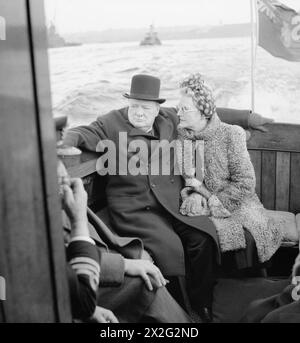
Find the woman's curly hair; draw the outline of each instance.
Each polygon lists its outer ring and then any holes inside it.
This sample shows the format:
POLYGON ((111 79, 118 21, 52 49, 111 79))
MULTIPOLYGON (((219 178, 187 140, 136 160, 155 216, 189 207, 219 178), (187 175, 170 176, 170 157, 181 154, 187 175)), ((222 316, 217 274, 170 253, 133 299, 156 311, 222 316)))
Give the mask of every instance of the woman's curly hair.
POLYGON ((202 115, 204 115, 209 120, 216 111, 215 100, 211 88, 206 84, 201 74, 200 73, 196 73, 190 75, 181 82, 180 86, 182 94, 191 96, 195 104, 195 105, 202 115))

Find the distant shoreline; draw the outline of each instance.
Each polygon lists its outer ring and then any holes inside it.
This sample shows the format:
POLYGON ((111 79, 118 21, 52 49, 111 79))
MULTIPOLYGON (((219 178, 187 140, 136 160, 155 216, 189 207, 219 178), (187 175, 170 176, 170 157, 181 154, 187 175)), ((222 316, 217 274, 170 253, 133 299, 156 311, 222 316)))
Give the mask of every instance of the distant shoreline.
MULTIPOLYGON (((206 27, 197 26, 183 27, 165 27, 157 28, 156 30, 162 42, 165 40, 175 40, 198 39, 230 38, 241 37, 247 37, 251 35, 251 23, 243 23, 241 24, 231 24, 206 27)), ((64 34, 63 37, 68 41, 74 41, 82 43, 80 44, 101 43, 105 43, 130 42, 139 41, 145 36, 146 29, 111 29, 97 32, 93 31, 81 33, 76 33, 64 34)))
MULTIPOLYGON (((186 38, 188 39, 182 38, 166 39, 165 38, 164 43, 179 41, 199 40, 204 39, 202 40, 211 39, 211 40, 218 39, 230 39, 249 38, 249 40, 251 36, 250 35, 248 36, 244 36, 224 37, 214 37, 206 38, 208 37, 194 38, 186 38)), ((80 43, 79 45, 70 47, 79 47, 91 45, 106 44, 111 44, 132 43, 136 43, 138 46, 140 42, 137 40, 131 40, 129 41, 106 41, 96 42, 80 43)), ((58 47, 50 47, 47 49, 58 49, 58 47)), ((67 46, 62 46, 64 47, 59 47, 59 49, 69 47, 67 46)), ((144 48, 148 48, 150 46, 144 46, 144 48)), ((161 45, 164 46, 164 44, 161 45)))

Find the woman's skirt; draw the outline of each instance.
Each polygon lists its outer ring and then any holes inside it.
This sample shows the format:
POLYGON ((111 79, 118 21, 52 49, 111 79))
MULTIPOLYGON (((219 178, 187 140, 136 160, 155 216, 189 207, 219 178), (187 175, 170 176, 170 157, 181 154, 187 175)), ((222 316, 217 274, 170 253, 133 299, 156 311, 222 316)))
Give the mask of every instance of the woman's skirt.
POLYGON ((259 262, 257 250, 254 238, 248 230, 244 229, 245 238, 246 242, 246 248, 234 251, 226 252, 222 254, 222 259, 221 268, 222 272, 228 273, 238 271, 260 270, 270 265, 270 260, 263 263, 259 262))

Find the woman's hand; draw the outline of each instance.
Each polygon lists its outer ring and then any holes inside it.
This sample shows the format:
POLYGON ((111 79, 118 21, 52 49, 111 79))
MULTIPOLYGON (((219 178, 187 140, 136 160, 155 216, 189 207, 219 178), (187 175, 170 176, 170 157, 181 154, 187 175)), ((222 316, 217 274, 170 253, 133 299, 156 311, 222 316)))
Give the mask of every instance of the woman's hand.
POLYGON ((182 189, 181 194, 182 199, 183 201, 194 192, 196 192, 200 194, 207 199, 209 199, 210 198, 212 194, 207 188, 203 182, 201 182, 195 178, 190 178, 185 180, 186 186, 186 187, 182 189))
POLYGON ((184 201, 187 197, 193 193, 193 191, 192 187, 184 187, 181 191, 180 193, 181 195, 182 200, 184 201))
POLYGON ((231 216, 231 213, 226 209, 218 198, 214 195, 213 195, 209 198, 208 203, 208 205, 212 216, 216 218, 225 218, 231 216))
POLYGON ((134 276, 140 276, 144 281, 148 289, 151 291, 153 290, 153 286, 150 277, 152 277, 158 287, 161 287, 166 285, 168 281, 163 276, 159 268, 154 265, 154 264, 147 260, 143 260, 139 259, 140 260, 132 259, 124 259, 125 261, 125 272, 127 275, 134 276))
POLYGON ((100 323, 119 323, 118 319, 115 316, 112 311, 109 310, 102 307, 96 306, 95 312, 93 314, 90 318, 90 321, 100 323))
POLYGON ((197 187, 194 188, 194 190, 200 194, 205 198, 208 199, 210 198, 212 194, 211 193, 206 187, 203 183, 197 187))
POLYGON ((193 193, 187 197, 183 202, 180 209, 180 214, 190 216, 209 215, 209 212, 210 214, 208 207, 206 198, 201 195, 201 194, 197 193, 193 193))

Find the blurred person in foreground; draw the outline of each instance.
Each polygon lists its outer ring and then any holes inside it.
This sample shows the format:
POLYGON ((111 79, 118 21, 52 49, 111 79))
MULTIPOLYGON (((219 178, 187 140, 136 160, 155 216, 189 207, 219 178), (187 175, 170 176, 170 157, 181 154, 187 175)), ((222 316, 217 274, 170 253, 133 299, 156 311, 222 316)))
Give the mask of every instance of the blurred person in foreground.
MULTIPOLYGON (((110 311, 101 307, 97 307, 97 291, 100 275, 100 257, 94 242, 89 236, 85 210, 86 205, 86 194, 80 179, 74 179, 70 180, 59 175, 60 193, 63 206, 70 219, 70 229, 66 251, 67 255, 67 272, 70 290, 71 305, 72 313, 74 319, 88 320, 94 316, 100 323, 113 322, 117 323, 118 321, 114 314, 110 311)), ((60 175, 62 167, 59 161, 58 171, 60 175)))
POLYGON ((62 162, 58 159, 58 174, 63 207, 63 220, 68 262, 72 269, 68 268, 68 274, 70 285, 72 312, 75 318, 87 321, 106 322, 148 322, 185 323, 192 322, 189 317, 168 292, 166 288, 167 281, 144 250, 142 243, 139 239, 122 237, 113 234, 108 228, 87 206, 87 194, 84 189, 82 180, 77 178, 70 179, 62 162), (121 256, 122 251, 126 257, 121 256))

